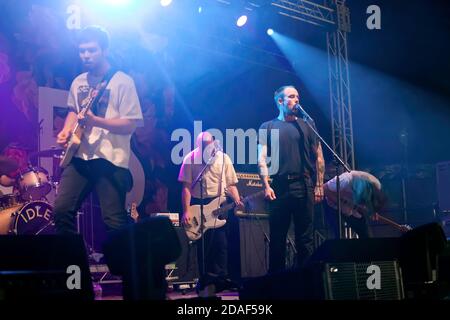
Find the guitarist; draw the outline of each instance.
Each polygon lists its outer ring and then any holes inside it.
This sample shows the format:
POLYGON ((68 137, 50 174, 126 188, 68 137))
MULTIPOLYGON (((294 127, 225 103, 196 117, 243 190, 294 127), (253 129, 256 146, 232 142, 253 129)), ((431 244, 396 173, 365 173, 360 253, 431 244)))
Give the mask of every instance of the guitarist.
MULTIPOLYGON (((371 232, 368 225, 368 219, 370 219, 383 208, 386 202, 386 197, 382 190, 381 182, 375 177, 367 172, 359 171, 346 172, 340 175, 340 185, 341 209, 344 221, 358 234, 359 238, 367 238, 372 236, 371 232)), ((337 209, 336 176, 324 184, 324 192, 327 203, 332 209, 337 209)), ((330 220, 334 222, 336 214, 331 214, 330 220)))
MULTIPOLYGON (((178 180, 183 183, 182 190, 182 204, 183 210, 182 223, 186 225, 194 223, 192 214, 190 211, 190 205, 200 204, 201 198, 199 183, 192 189, 192 184, 212 155, 213 157, 212 161, 205 171, 203 181, 203 188, 204 206, 212 200, 220 196, 224 199, 226 192, 239 208, 243 208, 237 187, 238 180, 232 163, 228 155, 219 150, 217 150, 213 142, 213 138, 211 134, 207 132, 203 132, 198 135, 196 142, 198 147, 190 152, 184 159, 179 173, 178 180)), ((227 240, 226 229, 227 223, 222 227, 207 230, 203 236, 204 240, 205 260, 205 267, 204 274, 202 274, 202 247, 200 241, 197 245, 197 253, 198 265, 200 269, 200 279, 198 288, 201 294, 211 282, 218 284, 231 283, 227 278, 228 274, 227 265, 227 240)))
POLYGON ((132 187, 132 177, 129 170, 130 148, 130 139, 133 132, 142 119, 142 115, 139 101, 133 80, 127 75, 120 71, 115 72, 107 58, 109 39, 108 33, 102 27, 90 26, 80 31, 78 42, 78 52, 86 72, 81 74, 73 80, 68 97, 68 103, 69 111, 63 128, 57 136, 57 143, 63 147, 67 147, 76 123, 84 129, 79 147, 68 165, 64 170, 61 179, 59 192, 55 201, 54 210, 56 230, 60 233, 76 233, 75 216, 83 201, 94 188, 97 192, 104 222, 109 231, 116 230, 127 224, 128 220, 125 204, 126 194, 132 187), (90 109, 83 110, 89 105, 90 109))

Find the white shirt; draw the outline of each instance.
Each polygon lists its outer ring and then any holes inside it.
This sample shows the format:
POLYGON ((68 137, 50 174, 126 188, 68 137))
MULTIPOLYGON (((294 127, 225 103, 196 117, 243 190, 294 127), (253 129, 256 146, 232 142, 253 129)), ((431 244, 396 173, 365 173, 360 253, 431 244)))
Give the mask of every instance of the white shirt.
MULTIPOLYGON (((203 181, 203 198, 210 198, 219 196, 225 196, 226 188, 230 186, 238 183, 238 179, 234 169, 233 165, 229 156, 221 151, 217 151, 210 164, 205 171, 203 181)), ((184 159, 179 173, 178 180, 181 182, 192 184, 199 174, 204 166, 202 162, 202 153, 199 148, 196 148, 187 155, 184 159)), ((191 191, 192 197, 201 198, 199 181, 191 191)), ((204 149, 205 159, 205 163, 210 158, 212 145, 211 143, 204 149)))
MULTIPOLYGON (((120 71, 118 71, 111 79, 98 103, 98 116, 108 119, 130 119, 139 120, 138 126, 142 125, 142 113, 134 82, 131 77, 120 71)), ((87 160, 102 158, 107 160, 119 167, 128 168, 130 155, 130 144, 131 134, 116 134, 104 129, 98 127, 94 127, 90 130, 85 130, 81 144, 75 156, 82 159, 87 160)), ((74 79, 71 86, 68 99, 68 107, 79 113, 82 109, 82 102, 89 94, 90 88, 101 80, 93 77, 88 77, 88 73, 83 73, 74 79)))

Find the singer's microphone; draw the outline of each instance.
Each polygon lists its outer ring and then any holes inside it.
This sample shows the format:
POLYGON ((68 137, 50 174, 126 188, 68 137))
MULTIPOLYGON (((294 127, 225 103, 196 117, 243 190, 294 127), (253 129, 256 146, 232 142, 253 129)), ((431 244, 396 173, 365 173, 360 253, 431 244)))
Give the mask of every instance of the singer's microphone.
POLYGON ((302 116, 306 122, 306 120, 311 120, 312 122, 312 118, 309 115, 298 102, 294 107, 293 109, 295 110, 297 114, 302 116))
POLYGON ((305 115, 306 113, 305 111, 299 103, 298 103, 294 106, 294 110, 299 114, 305 115))
POLYGON ((213 144, 215 149, 218 151, 222 151, 222 148, 219 140, 214 140, 213 144))
POLYGON ((220 141, 218 140, 214 140, 212 144, 213 144, 213 149, 211 155, 214 156, 215 156, 215 155, 218 151, 222 151, 222 146, 221 148, 220 141))

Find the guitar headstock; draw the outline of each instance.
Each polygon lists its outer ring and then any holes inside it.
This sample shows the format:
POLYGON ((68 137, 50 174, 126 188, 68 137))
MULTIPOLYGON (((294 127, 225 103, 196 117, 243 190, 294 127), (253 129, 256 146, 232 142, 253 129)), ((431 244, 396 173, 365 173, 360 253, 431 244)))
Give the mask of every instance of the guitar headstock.
POLYGON ((400 225, 402 233, 403 232, 407 232, 413 230, 413 229, 410 225, 406 224, 401 224, 403 225, 400 225))

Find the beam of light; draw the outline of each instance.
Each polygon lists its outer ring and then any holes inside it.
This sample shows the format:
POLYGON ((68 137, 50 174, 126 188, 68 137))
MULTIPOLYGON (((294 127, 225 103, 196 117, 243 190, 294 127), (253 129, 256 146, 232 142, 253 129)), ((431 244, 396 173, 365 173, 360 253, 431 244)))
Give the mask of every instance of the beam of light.
POLYGON ((172 0, 160 0, 160 2, 161 6, 165 7, 170 5, 172 2, 172 0))
POLYGON ((237 19, 236 24, 238 27, 241 27, 245 25, 248 19, 249 18, 245 15, 242 15, 237 19))
POLYGON ((328 56, 325 48, 322 50, 282 34, 278 32, 274 32, 271 37, 290 63, 295 72, 302 81, 304 85, 304 88, 300 88, 300 96, 302 90, 306 89, 313 96, 316 103, 321 106, 323 112, 327 115, 329 114, 329 101, 328 56))

